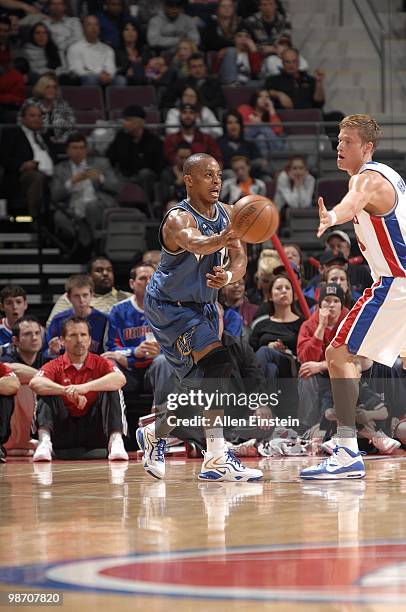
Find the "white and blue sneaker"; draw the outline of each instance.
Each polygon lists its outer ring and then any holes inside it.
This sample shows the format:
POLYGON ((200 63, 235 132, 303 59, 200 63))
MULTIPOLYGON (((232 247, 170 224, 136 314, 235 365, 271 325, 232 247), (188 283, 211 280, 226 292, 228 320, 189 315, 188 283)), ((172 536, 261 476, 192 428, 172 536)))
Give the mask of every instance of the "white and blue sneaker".
POLYGON ((322 462, 318 465, 309 467, 302 470, 300 474, 301 478, 316 480, 331 480, 351 478, 352 479, 365 477, 365 469, 363 460, 360 452, 355 452, 345 447, 336 446, 333 451, 330 457, 322 462))
POLYGON ((143 460, 143 466, 146 472, 156 479, 162 479, 165 475, 165 460, 164 456, 166 443, 167 442, 163 439, 155 437, 155 425, 153 423, 144 427, 138 428, 136 432, 136 437, 139 448, 144 451, 143 460))
POLYGON ((199 480, 210 481, 247 482, 256 481, 263 479, 263 474, 261 470, 243 466, 238 458, 236 458, 232 451, 225 447, 223 452, 220 456, 215 456, 210 453, 203 451, 204 459, 200 473, 198 477, 199 480))

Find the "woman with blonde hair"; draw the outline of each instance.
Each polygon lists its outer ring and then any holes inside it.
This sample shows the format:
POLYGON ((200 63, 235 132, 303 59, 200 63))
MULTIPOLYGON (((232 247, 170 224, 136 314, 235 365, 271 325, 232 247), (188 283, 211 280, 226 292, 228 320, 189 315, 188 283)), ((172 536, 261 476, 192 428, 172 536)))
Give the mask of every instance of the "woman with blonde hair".
POLYGON ((257 265, 257 270, 254 278, 257 286, 249 290, 247 294, 249 301, 253 304, 260 304, 263 302, 267 302, 269 298, 269 289, 272 279, 274 269, 282 264, 277 251, 271 249, 263 249, 260 254, 257 265))
POLYGON ((58 145, 63 145, 74 128, 76 121, 75 115, 73 110, 67 102, 62 99, 58 82, 56 76, 52 74, 45 74, 38 79, 33 88, 32 92, 33 96, 31 100, 38 106, 43 114, 44 135, 50 146, 56 148, 58 153, 58 145))

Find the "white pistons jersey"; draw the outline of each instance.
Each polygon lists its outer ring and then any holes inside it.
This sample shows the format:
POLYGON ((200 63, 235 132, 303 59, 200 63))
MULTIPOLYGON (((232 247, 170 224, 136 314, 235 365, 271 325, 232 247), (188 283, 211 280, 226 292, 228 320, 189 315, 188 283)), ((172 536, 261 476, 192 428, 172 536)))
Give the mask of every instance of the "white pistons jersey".
POLYGON ((369 264, 373 276, 375 280, 381 277, 406 277, 406 184, 400 175, 387 165, 372 161, 364 164, 359 171, 359 175, 365 171, 376 171, 386 178, 393 186, 395 193, 394 205, 391 211, 384 215, 371 215, 363 209, 354 219, 354 228, 361 252, 369 264))

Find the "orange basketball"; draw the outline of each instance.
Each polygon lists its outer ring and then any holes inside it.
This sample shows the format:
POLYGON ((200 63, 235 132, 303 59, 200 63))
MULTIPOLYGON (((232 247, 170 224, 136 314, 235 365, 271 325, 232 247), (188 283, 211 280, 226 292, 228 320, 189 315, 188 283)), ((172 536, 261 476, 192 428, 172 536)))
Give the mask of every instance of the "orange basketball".
POLYGON ((231 226, 241 240, 250 244, 261 243, 271 238, 275 233, 279 224, 279 213, 277 208, 271 200, 261 195, 248 195, 240 199, 233 207, 231 226))

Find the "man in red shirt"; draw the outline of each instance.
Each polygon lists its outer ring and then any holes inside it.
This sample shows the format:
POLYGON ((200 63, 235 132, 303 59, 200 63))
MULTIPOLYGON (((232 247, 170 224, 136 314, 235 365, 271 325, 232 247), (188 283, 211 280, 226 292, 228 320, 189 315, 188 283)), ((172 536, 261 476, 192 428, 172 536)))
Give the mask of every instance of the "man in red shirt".
POLYGON ((127 381, 119 369, 103 357, 89 352, 91 341, 89 324, 85 319, 78 317, 70 317, 63 322, 61 336, 65 351, 63 355, 44 365, 31 380, 30 387, 38 396, 36 412, 36 426, 38 431, 39 443, 32 461, 51 461, 53 445, 60 450, 83 446, 87 449, 104 447, 108 441, 109 460, 128 460, 128 456, 124 448, 122 434, 127 434, 127 425, 124 413, 125 406, 120 390, 127 381))
POLYGON ((0 363, 0 463, 4 463, 6 460, 6 452, 3 445, 8 439, 11 433, 10 426, 11 417, 13 412, 14 404, 14 399, 13 397, 17 392, 20 386, 19 380, 14 372, 8 366, 3 363, 0 363))

